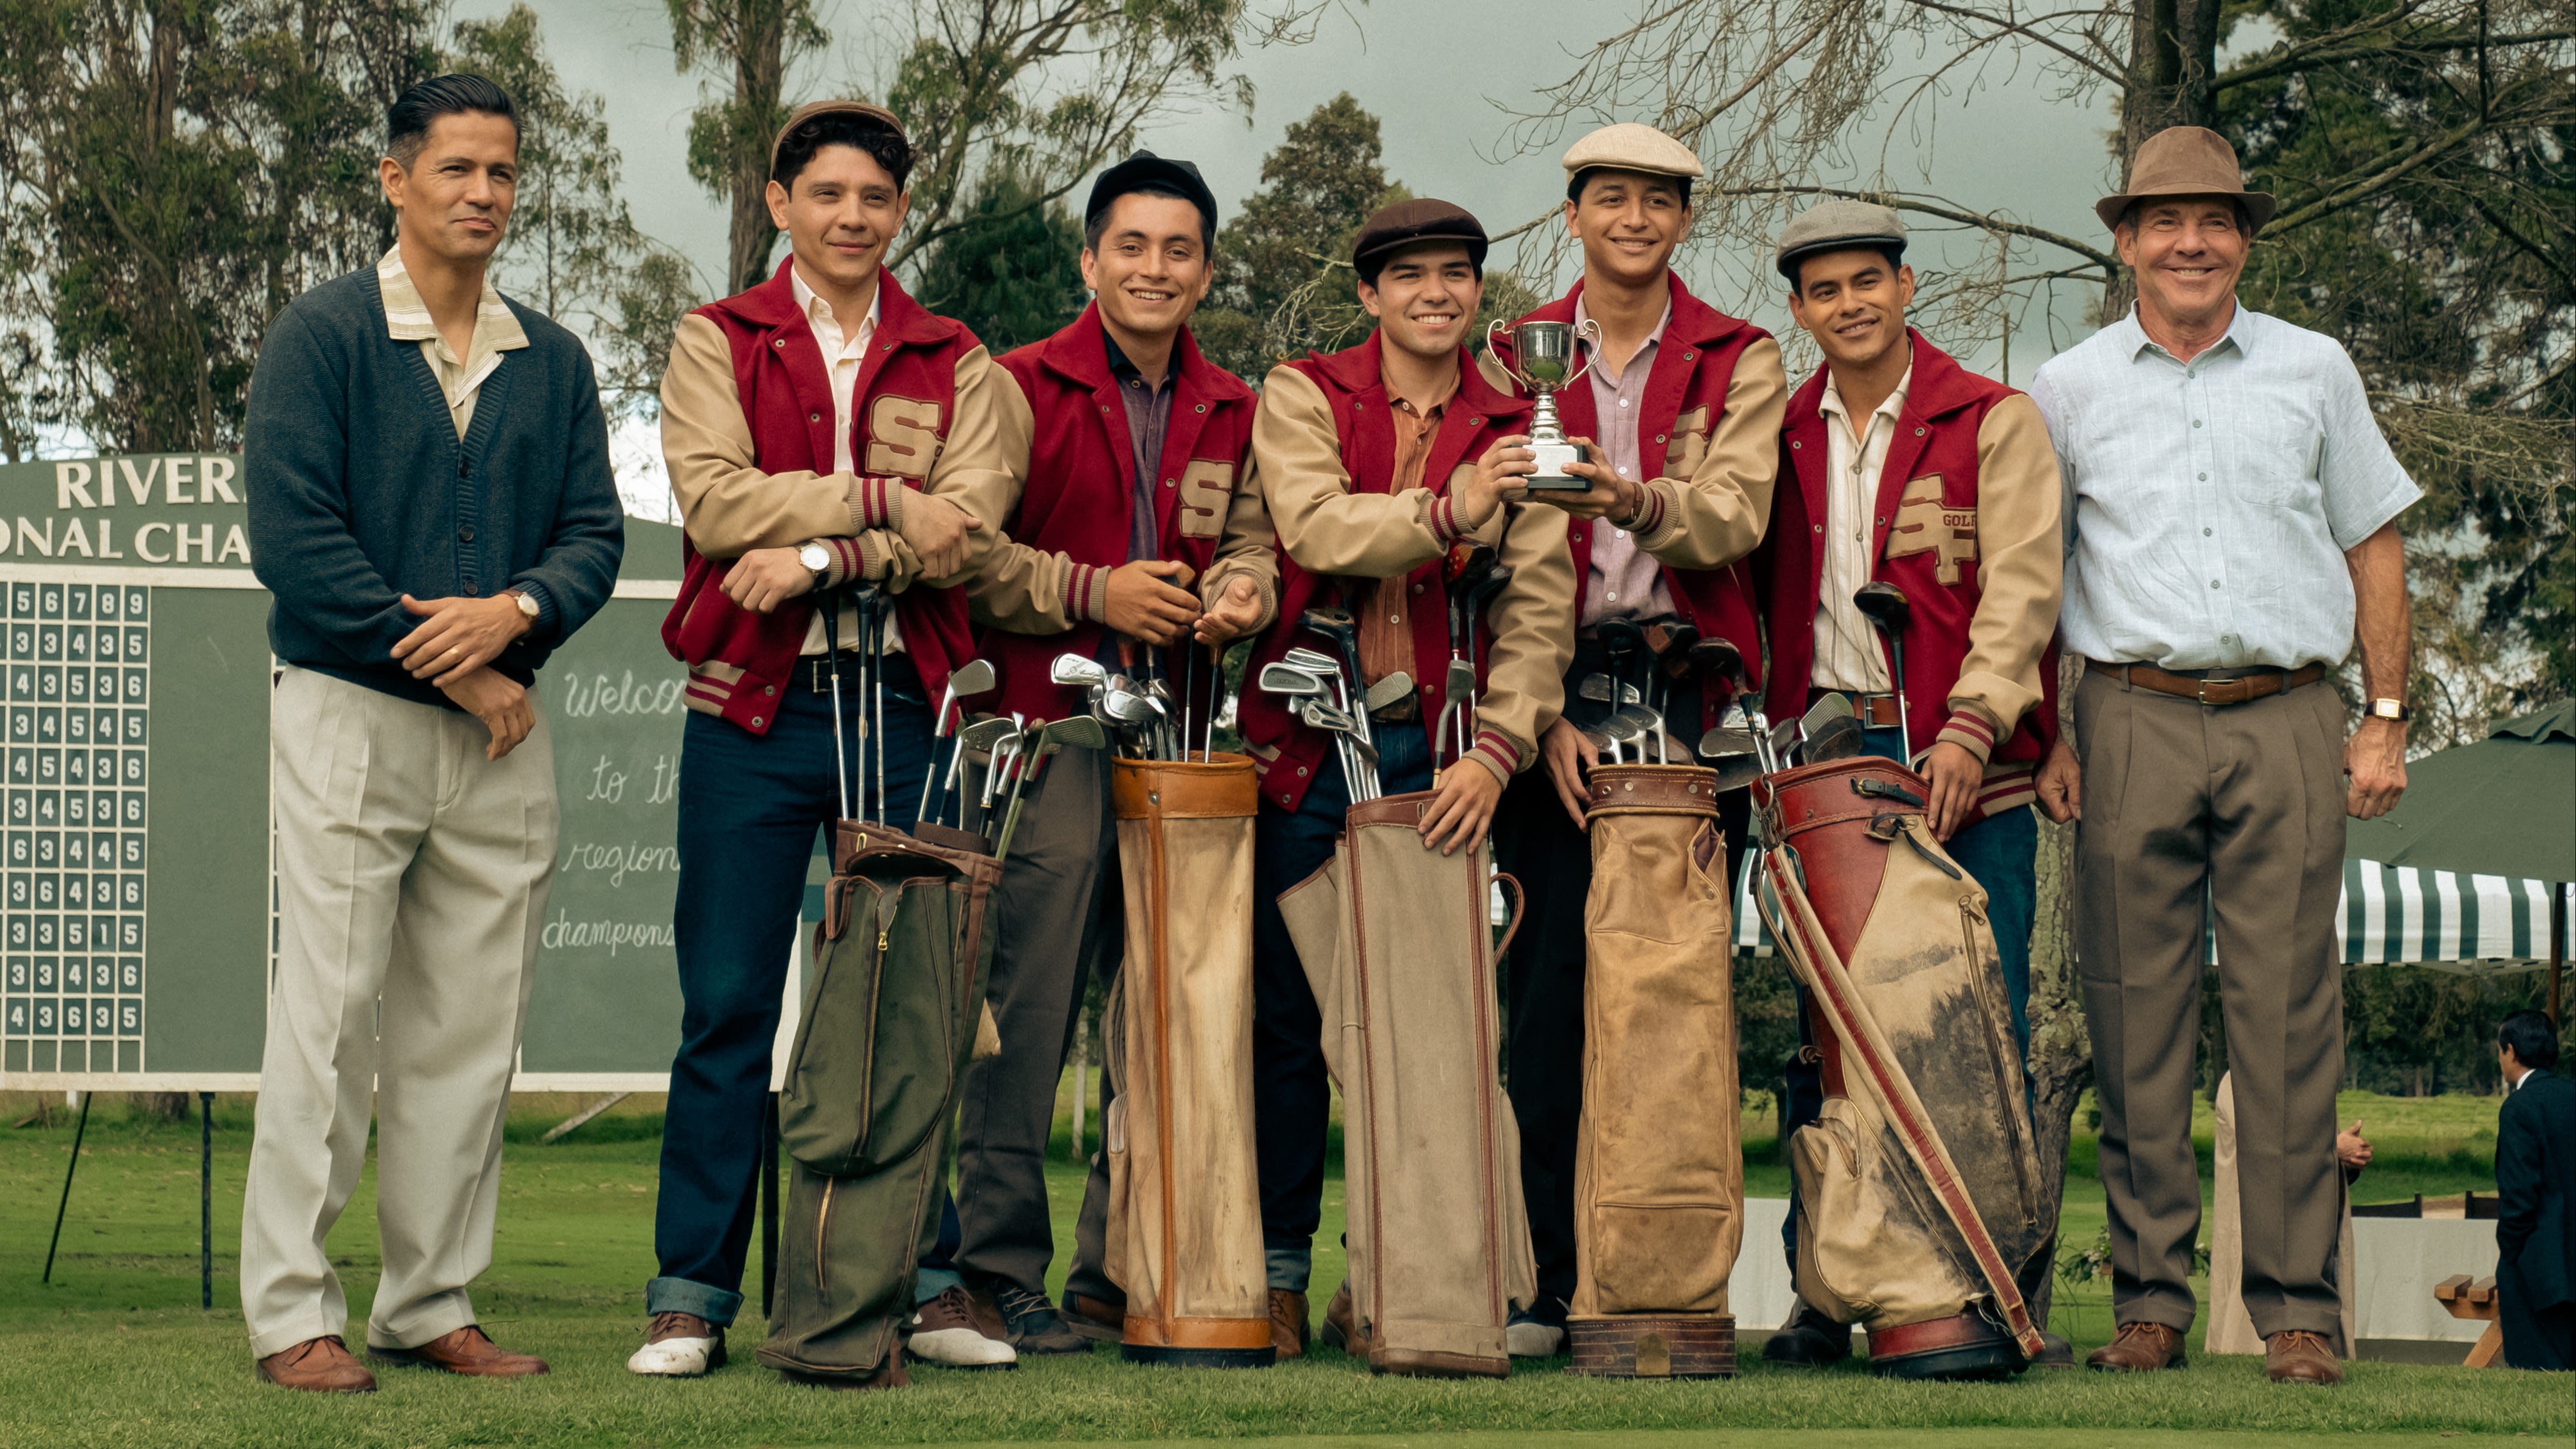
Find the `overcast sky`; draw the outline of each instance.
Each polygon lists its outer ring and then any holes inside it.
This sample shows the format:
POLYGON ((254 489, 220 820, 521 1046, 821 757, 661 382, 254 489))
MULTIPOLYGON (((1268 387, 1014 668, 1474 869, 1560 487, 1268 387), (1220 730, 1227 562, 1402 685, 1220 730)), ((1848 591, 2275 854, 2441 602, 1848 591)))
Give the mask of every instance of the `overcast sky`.
MULTIPOLYGON (((1327 17, 1315 43, 1243 54, 1234 66, 1255 83, 1257 103, 1247 123, 1225 111, 1179 115, 1144 137, 1145 145, 1198 162, 1228 212, 1258 187, 1261 157, 1312 109, 1345 89, 1381 119, 1389 175, 1418 193, 1467 207, 1495 231, 1520 224, 1562 198, 1561 148, 1579 126, 1545 153, 1500 158, 1508 118, 1497 100, 1526 104, 1532 92, 1569 75, 1574 48, 1629 23, 1632 5, 1601 0, 1373 0, 1327 17)), ((625 185, 634 222, 651 236, 681 249, 709 276, 722 274, 726 221, 723 209, 684 170, 688 114, 699 103, 699 82, 672 69, 667 12, 660 0, 530 0, 566 85, 603 95, 613 143, 623 152, 625 185)), ((1938 146, 1894 158, 1900 185, 1930 156, 1930 190, 2088 239, 2100 232, 2089 210, 2108 180, 2108 106, 2068 107, 2050 101, 2046 81, 2026 73, 2019 82, 1954 98, 1939 112, 1938 146)), ((792 99, 814 99, 885 68, 864 48, 885 17, 902 13, 890 0, 816 0, 816 10, 836 38, 832 54, 806 63, 791 81, 792 99)), ((1767 258, 1731 258, 1724 274, 1686 278, 1727 308, 1780 332, 1791 326, 1776 288, 1764 287, 1748 305, 1742 280, 1767 258)), ((2011 380, 2019 383, 2055 348, 2081 335, 2076 293, 2057 306, 2054 343, 2045 318, 2033 315, 2015 332, 2011 380)), ((1994 370, 2000 360, 1999 338, 1935 338, 1970 364, 1994 370)), ((649 436, 621 438, 621 474, 652 464, 649 436)), ((500 15, 510 0, 460 0, 457 17, 500 15)), ((1942 250, 1940 238, 1918 233, 1915 255, 1942 250)), ((1830 184, 1853 178, 1821 167, 1815 180, 1830 184)), ((1715 274, 1721 262, 1698 258, 1693 267, 1715 274)), ((1955 265, 1971 257, 1966 245, 1951 252, 1955 265)), ((646 497, 659 481, 636 480, 646 497)))

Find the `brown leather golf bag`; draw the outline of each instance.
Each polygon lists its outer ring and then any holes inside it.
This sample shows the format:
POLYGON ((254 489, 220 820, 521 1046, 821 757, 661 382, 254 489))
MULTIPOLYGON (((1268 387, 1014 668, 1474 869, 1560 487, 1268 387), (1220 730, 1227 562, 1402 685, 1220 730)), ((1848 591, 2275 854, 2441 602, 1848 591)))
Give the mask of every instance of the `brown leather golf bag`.
POLYGON ((2041 1205, 2033 1133, 1984 891, 1934 840, 1925 815, 1926 783, 1892 762, 1864 757, 1810 765, 1766 777, 1753 788, 1768 841, 1754 891, 1762 913, 1807 994, 1812 1036, 1822 1055, 1825 1101, 1818 1122, 1797 1132, 1791 1149, 1800 1198, 1796 1282, 1801 1299, 1837 1321, 1866 1326, 1874 1369, 1885 1375, 1922 1378, 1997 1378, 2021 1371, 2042 1346, 2016 1282, 2054 1237, 2041 1205))
POLYGON ((1319 1004, 1326 1061, 1345 1101, 1346 1235, 1354 1310, 1366 1332, 1371 1371, 1428 1376, 1509 1376, 1506 1324, 1511 1310, 1535 1299, 1535 1272, 1521 1190, 1517 1128, 1499 1079, 1500 1027, 1488 884, 1493 879, 1485 850, 1447 855, 1426 847, 1416 828, 1432 793, 1416 791, 1353 805, 1332 863, 1281 895, 1279 905, 1319 1004))
MULTIPOLYGON (((788 1194, 770 1335, 757 1353, 770 1366, 809 1376, 865 1380, 876 1375, 898 1347, 898 1327, 910 1314, 918 1260, 936 1241, 939 1178, 954 1120, 957 1088, 975 1040, 992 948, 984 913, 1002 869, 980 846, 937 844, 879 824, 845 819, 835 829, 832 873, 814 943, 813 969, 785 1078, 780 1117, 782 1147, 795 1163, 788 1194)), ((973 839, 927 825, 943 839, 973 839)))
POLYGON ((1252 1020, 1253 827, 1258 787, 1249 757, 1222 754, 1190 761, 1115 760, 1112 793, 1124 886, 1126 947, 1118 983, 1118 1089, 1105 1135, 1110 1190, 1104 1268, 1128 1294, 1122 1353, 1132 1361, 1211 1367, 1265 1366, 1274 1362, 1253 1143, 1252 1020))
POLYGON ((1724 841, 1716 823, 1716 773, 1696 766, 1599 765, 1591 771, 1588 822, 1594 869, 1588 898, 1583 1093, 1574 1190, 1577 1282, 1568 1323, 1575 1374, 1616 1377, 1717 1377, 1736 1372, 1734 1326, 1726 1286, 1740 1246, 1743 1220, 1740 1115, 1724 841))

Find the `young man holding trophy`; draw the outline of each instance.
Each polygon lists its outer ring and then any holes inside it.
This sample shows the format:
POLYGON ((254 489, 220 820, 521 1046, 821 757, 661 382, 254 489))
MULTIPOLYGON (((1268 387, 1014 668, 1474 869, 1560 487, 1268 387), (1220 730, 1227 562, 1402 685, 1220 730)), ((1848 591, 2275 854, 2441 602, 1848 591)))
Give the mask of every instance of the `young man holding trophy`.
MULTIPOLYGON (((1353 805, 1437 786, 1417 824, 1425 852, 1478 854, 1506 783, 1535 759, 1540 733, 1557 712, 1573 581, 1559 511, 1508 501, 1533 464, 1526 434, 1528 408, 1467 365, 1488 239, 1474 217, 1446 202, 1418 198, 1381 209, 1365 222, 1354 246, 1359 298, 1379 326, 1360 346, 1281 365, 1268 376, 1252 431, 1256 486, 1281 550, 1279 619, 1254 648, 1242 697, 1243 732, 1262 777, 1256 838, 1255 1009, 1256 1116, 1264 1234, 1280 1356, 1305 1350, 1311 1236, 1319 1222, 1328 1104, 1326 1057, 1316 992, 1276 901, 1331 862, 1353 805), (1488 550, 1477 612, 1441 608, 1445 563, 1459 547, 1488 550), (1474 729, 1455 728, 1472 701, 1474 729)), ((1367 1316, 1337 1294, 1326 1336, 1356 1354, 1366 1346, 1367 1316)), ((1434 1220, 1385 1223, 1387 1239, 1429 1240, 1454 1227, 1434 1220)), ((1526 1231, 1493 1250, 1527 1268, 1526 1231)), ((1417 1160, 1410 1170, 1436 1175, 1445 1164, 1417 1160)))
MULTIPOLYGON (((1576 1285, 1575 1182, 1585 1040, 1585 908, 1593 872, 1585 825, 1586 773, 1600 753, 1583 728, 1617 712, 1650 650, 1685 687, 1671 690, 1666 708, 1672 737, 1694 742, 1723 709, 1729 682, 1688 673, 1687 650, 1669 651, 1681 627, 1735 645, 1749 679, 1762 660, 1752 593, 1740 561, 1759 543, 1768 517, 1785 383, 1778 344, 1754 324, 1724 315, 1694 297, 1668 266, 1691 221, 1690 183, 1705 170, 1687 146, 1651 127, 1630 123, 1601 127, 1565 152, 1567 230, 1583 247, 1583 276, 1565 296, 1511 325, 1488 358, 1488 375, 1501 387, 1507 368, 1533 385, 1549 382, 1539 350, 1569 332, 1577 371, 1552 398, 1582 456, 1531 482, 1526 497, 1566 513, 1566 561, 1574 580, 1572 657, 1562 677, 1565 716, 1550 724, 1541 743, 1546 769, 1522 776, 1505 795, 1494 824, 1499 865, 1529 887, 1528 912, 1509 962, 1511 1096, 1524 1136, 1522 1169, 1541 1297, 1516 1336, 1534 1350, 1553 1353, 1576 1285), (1597 676, 1610 687, 1587 700, 1581 685, 1597 676)), ((1728 797, 1724 827, 1731 849, 1741 848, 1741 794, 1728 797)))

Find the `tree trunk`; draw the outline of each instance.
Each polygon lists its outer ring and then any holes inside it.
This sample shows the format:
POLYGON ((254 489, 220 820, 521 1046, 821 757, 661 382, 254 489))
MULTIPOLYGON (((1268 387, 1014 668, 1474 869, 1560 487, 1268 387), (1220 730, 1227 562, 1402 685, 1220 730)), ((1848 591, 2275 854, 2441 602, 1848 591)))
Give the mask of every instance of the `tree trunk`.
POLYGON ((194 1106, 191 1094, 186 1092, 150 1092, 130 1094, 130 1102, 155 1121, 170 1124, 183 1123, 191 1117, 194 1106))
POLYGON ((747 290, 766 280, 769 255, 777 234, 769 213, 765 194, 769 175, 769 142, 781 110, 786 20, 784 0, 739 0, 741 44, 736 54, 732 122, 732 189, 729 243, 729 274, 731 291, 747 290))
MULTIPOLYGON (((2040 1191, 2047 1218, 2054 1221, 2061 1213, 2073 1117, 2092 1078, 2092 1059, 2072 930, 2075 830, 2041 818, 2036 862, 2036 911, 2031 944, 2031 996, 2027 1007, 2032 1037, 2030 1064, 2040 1191)), ((2056 1283, 2053 1272, 2039 1283, 2031 1306, 2034 1320, 2045 1326, 2056 1283)), ((2070 656, 2060 662, 2060 696, 2070 704, 2082 664, 2070 656)))

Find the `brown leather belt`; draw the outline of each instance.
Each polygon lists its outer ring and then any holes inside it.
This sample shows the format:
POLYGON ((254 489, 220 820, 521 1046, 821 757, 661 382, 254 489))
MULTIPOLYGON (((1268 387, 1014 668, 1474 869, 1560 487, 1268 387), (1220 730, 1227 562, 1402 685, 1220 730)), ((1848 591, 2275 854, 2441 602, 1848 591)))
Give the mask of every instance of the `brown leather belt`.
POLYGON ((1810 706, 1826 695, 1839 695, 1850 701, 1854 713, 1867 727, 1898 728, 1901 722, 1896 696, 1892 694, 1868 694, 1845 690, 1816 688, 1810 691, 1810 706))
POLYGON ((2167 672, 2146 664, 2111 664, 2087 659, 2088 670, 2121 680, 2131 686, 2195 701, 2206 706, 2218 707, 2238 705, 2318 682, 2326 675, 2323 664, 2312 664, 2294 671, 2269 670, 2229 679, 2205 679, 2167 672))

